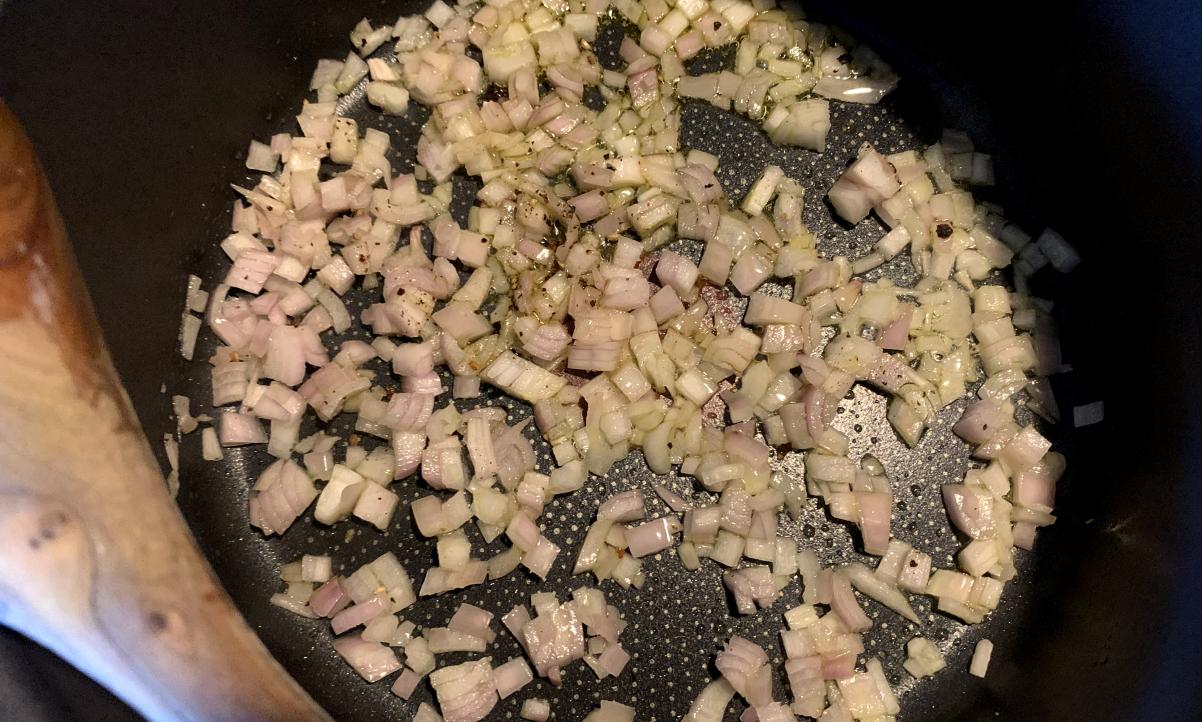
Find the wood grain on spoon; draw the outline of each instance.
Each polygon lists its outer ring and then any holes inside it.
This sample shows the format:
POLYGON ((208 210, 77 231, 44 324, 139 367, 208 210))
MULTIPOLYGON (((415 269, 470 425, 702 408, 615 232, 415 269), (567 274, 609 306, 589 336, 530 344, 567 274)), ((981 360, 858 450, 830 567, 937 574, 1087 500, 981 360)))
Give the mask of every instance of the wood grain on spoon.
POLYGON ((40 641, 117 693, 145 715, 154 720, 321 720, 329 719, 275 661, 239 615, 198 550, 175 505, 105 349, 53 199, 27 138, 4 104, 0 103, 0 540, 0 620, 40 641))

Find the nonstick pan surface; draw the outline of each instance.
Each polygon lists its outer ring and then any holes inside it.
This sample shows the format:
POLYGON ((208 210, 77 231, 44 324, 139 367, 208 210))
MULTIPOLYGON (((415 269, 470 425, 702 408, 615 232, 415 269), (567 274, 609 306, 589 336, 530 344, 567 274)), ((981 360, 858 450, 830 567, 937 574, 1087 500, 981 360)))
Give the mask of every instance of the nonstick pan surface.
MULTIPOLYGON (((175 358, 173 340, 185 273, 198 272, 210 282, 223 270, 216 242, 228 228, 229 186, 244 176, 239 157, 248 139, 288 129, 315 60, 345 54, 345 33, 363 13, 380 22, 407 10, 398 2, 337 8, 271 2, 171 8, 142 3, 114 4, 86 20, 58 6, 16 1, 0 17, 0 39, 11 39, 1 87, 42 147, 119 368, 152 439, 170 427, 161 383, 201 405, 209 398, 207 366, 175 358), (36 95, 56 69, 77 68, 78 91, 36 95), (19 22, 26 29, 57 27, 58 36, 12 33, 19 22), (78 118, 87 107, 86 119, 65 130, 53 119, 78 118), (112 28, 103 38, 83 32, 89 24, 112 28)), ((1160 373, 1145 381, 1150 398, 1107 397, 1107 424, 1070 433, 1051 431, 1071 459, 1059 500, 1061 519, 1020 562, 1020 579, 1008 585, 1003 609, 971 631, 937 613, 921 633, 950 642, 949 671, 903 694, 904 716, 923 719, 1070 716, 1122 717, 1123 706, 1171 701, 1179 713, 1193 703, 1188 657, 1161 671, 1162 639, 1189 639, 1174 602, 1190 582, 1167 583, 1181 557, 1168 534, 1187 541, 1198 525, 1180 466, 1188 457, 1189 406, 1173 385, 1194 342, 1184 331, 1198 320, 1154 314, 1180 286, 1174 274, 1143 299, 1142 330, 1168 338, 1160 373), (990 637, 998 649, 987 681, 964 674, 973 641, 990 637), (1164 460, 1159 466, 1137 465, 1120 450, 1142 442, 1140 455, 1164 460), (1130 420, 1147 408, 1157 408, 1159 432, 1130 420), (1175 698, 1148 692, 1158 680, 1175 698)), ((1136 159, 1102 161, 1083 149, 1135 129, 1087 110, 1122 100, 1156 97, 1133 70, 1121 76, 1077 63, 1072 76, 1049 61, 1045 77, 1024 86, 966 50, 976 45, 950 31, 965 17, 946 16, 925 26, 857 4, 822 8, 893 62, 904 78, 901 89, 876 109, 837 106, 831 146, 824 155, 773 148, 752 125, 704 107, 686 110, 683 141, 721 156, 726 190, 736 197, 767 163, 778 163, 810 189, 805 215, 827 254, 865 248, 880 232, 868 223, 848 232, 817 201, 863 140, 891 152, 933 139, 943 125, 965 127, 999 162, 998 200, 1032 230, 1053 224, 1081 247, 1087 261, 1073 277, 1050 279, 1038 290, 1056 299, 1067 359, 1077 370, 1056 384, 1063 410, 1102 397, 1110 369, 1104 330, 1137 321, 1130 310, 1097 308, 1114 279, 1110 259, 1141 225, 1150 195, 1118 195, 1113 183, 1139 177, 1136 159), (1095 93, 1070 113, 1056 96, 1073 80, 1095 93), (1062 186, 1083 172, 1095 180, 1087 192, 1062 186)), ((428 690, 404 704, 380 684, 367 686, 329 649, 327 628, 269 606, 279 565, 306 552, 332 551, 339 569, 349 570, 390 548, 418 578, 433 561, 433 544, 416 537, 404 512, 385 536, 368 529, 346 542, 347 523, 331 530, 300 524, 278 541, 265 541, 245 523, 245 494, 267 458, 255 451, 231 454, 222 468, 200 463, 197 437, 184 441, 180 506, 228 591, 277 657, 338 719, 407 718, 428 690)), ((579 719, 604 698, 631 702, 646 719, 677 719, 713 672, 710 661, 718 644, 735 631, 778 651, 779 612, 797 602, 796 584, 775 607, 748 618, 730 615, 719 573, 711 564, 688 574, 667 554, 647 564, 648 582, 642 591, 603 587, 632 624, 622 641, 636 656, 623 678, 597 683, 584 665, 570 667, 558 695, 542 680, 516 696, 552 696, 559 719, 579 719)), ((917 450, 905 450, 881 421, 879 397, 860 389, 838 421, 853 436, 855 453, 871 450, 883 460, 896 486, 895 534, 928 549, 941 564, 957 546, 943 515, 937 485, 962 474, 967 449, 946 432, 961 407, 950 408, 917 450)), ((541 588, 566 593, 588 580, 566 574, 597 500, 624 488, 649 488, 650 476, 636 455, 579 493, 557 499, 544 514, 548 535, 565 549, 548 584, 539 584, 520 571, 499 582, 421 602, 403 616, 419 624, 442 625, 461 600, 503 613, 541 588)), ((850 532, 811 503, 803 519, 784 527, 828 562, 854 557, 850 532)), ((907 678, 899 668, 902 645, 916 630, 868 602, 877 625, 867 637, 869 652, 882 657, 894 682, 907 678)), ((1141 131, 1159 140, 1152 153, 1174 142, 1167 118, 1149 113, 1141 131)), ((995 28, 976 30, 994 42, 1027 25, 1003 18, 995 28)), ((504 632, 489 652, 498 663, 520 652, 504 632)), ((1168 225, 1142 242, 1172 259, 1168 225)), ((405 502, 429 491, 409 479, 394 486, 405 502)), ((398 149, 421 125, 388 127, 398 149)), ((1183 167, 1169 195, 1197 190, 1183 167)), ((515 714, 520 702, 510 699, 497 709, 515 714)), ((1067 12, 1046 22, 1068 28, 1067 12)), ((915 597, 916 609, 925 617, 928 600, 915 597)), ((1126 259, 1131 277, 1143 258, 1126 259)), ((1198 261, 1180 256, 1182 273, 1198 261)), ((668 480, 681 492, 687 480, 668 480)))
MULTIPOLYGON (((433 540, 420 537, 407 511, 408 503, 432 491, 414 477, 392 485, 402 501, 395 521, 383 535, 356 521, 327 528, 307 520, 276 540, 265 539, 246 524, 246 498, 257 475, 272 460, 262 447, 230 449, 219 466, 202 463, 195 443, 184 443, 180 505, 194 515, 217 558, 237 560, 255 572, 227 585, 249 615, 266 619, 268 643, 287 644, 291 655, 305 649, 306 657, 296 674, 333 687, 338 696, 320 700, 345 719, 404 716, 433 695, 425 684, 408 703, 393 696, 385 684, 367 686, 330 649, 327 621, 298 619, 267 604, 277 567, 306 553, 332 553, 339 573, 345 574, 390 549, 417 579, 435 560, 433 540)), ((583 719, 603 699, 616 699, 636 707, 649 720, 678 720, 712 675, 712 655, 734 633, 774 650, 774 664, 782 665, 779 638, 783 611, 799 603, 797 582, 770 608, 750 616, 733 616, 718 564, 706 563, 696 574, 683 569, 675 555, 667 551, 643 563, 648 582, 641 590, 602 585, 610 601, 624 611, 630 624, 621 640, 633 659, 626 674, 599 682, 586 665, 570 665, 559 691, 542 679, 497 706, 493 715, 517 714, 526 696, 550 697, 561 720, 583 719)), ((702 103, 687 104, 682 120, 681 143, 719 156, 719 178, 730 197, 739 198, 767 165, 776 164, 807 187, 805 221, 819 238, 824 255, 863 256, 886 229, 873 219, 851 228, 836 221, 822 197, 865 141, 886 154, 909 149, 937 137, 938 127, 918 96, 904 89, 876 108, 833 103, 831 131, 824 154, 773 145, 754 123, 702 103)), ((966 399, 947 408, 917 448, 906 449, 884 419, 885 397, 859 387, 841 408, 835 425, 852 439, 851 457, 871 453, 885 463, 895 487, 895 535, 930 553, 938 566, 952 566, 960 544, 947 523, 939 491, 941 482, 962 480, 971 447, 952 436, 950 427, 966 405, 966 399)), ((554 498, 538 521, 547 536, 563 550, 545 585, 523 569, 497 581, 419 602, 400 616, 422 627, 443 626, 459 603, 467 601, 501 616, 535 591, 555 591, 563 598, 590 578, 569 576, 571 565, 598 503, 616 492, 637 488, 649 499, 650 517, 670 511, 655 498, 651 485, 661 482, 690 497, 692 479, 653 475, 636 453, 599 478, 592 477, 581 492, 554 498)), ((989 635, 1003 649, 1021 633, 1033 574, 1026 573, 1007 585, 1007 604, 986 623, 972 629, 934 610, 929 597, 914 600, 924 635, 945 647, 951 669, 964 669, 976 639, 989 635)), ((932 704, 923 697, 961 695, 972 690, 972 680, 958 674, 915 685, 901 668, 905 642, 921 631, 873 602, 870 613, 877 625, 866 635, 866 654, 882 657, 892 683, 914 691, 906 696, 910 708, 932 704)), ((817 553, 825 565, 859 558, 848 527, 831 519, 818 499, 811 499, 800 519, 783 523, 781 531, 817 553)), ((354 92, 340 103, 340 112, 392 136, 394 172, 409 172, 426 109, 414 108, 401 120, 379 114, 354 92)), ((211 397, 208 359, 219 342, 207 333, 178 383, 168 389, 202 402, 211 397)), ((482 399, 456 404, 461 408, 500 404, 510 410, 510 424, 530 415, 530 409, 488 386, 482 399)), ((603 64, 614 68, 623 28, 611 22, 595 44, 603 64)), ((866 277, 886 277, 909 287, 918 279, 904 254, 866 277)), ((210 245, 197 271, 211 288, 225 275, 229 263, 210 245)), ((454 210, 463 225, 479 185, 456 177, 454 210)), ((499 662, 522 653, 515 639, 503 633, 487 652, 499 662)), ((473 525, 467 525, 475 556, 487 558, 508 547, 503 538, 485 546, 473 525)), ((778 453, 775 468, 802 484, 800 454, 778 453)), ((379 290, 355 289, 345 297, 353 317, 375 300, 379 290)), ((554 466, 548 449, 532 426, 527 429, 544 472, 554 466)), ((346 439, 352 434, 353 415, 345 414, 323 428, 346 439)), ((1035 554, 1021 554, 1020 570, 1030 573, 1051 546, 1042 543, 1035 554)), ((369 364, 385 388, 400 388, 383 361, 369 364)), ((719 292, 716 308, 741 316, 742 303, 719 292)), ((440 655, 440 664, 458 663, 476 655, 440 655)), ((687 241, 672 248, 700 256, 700 246, 687 241)), ((344 337, 370 339, 366 329, 356 328, 344 337)), ((724 59, 716 54, 697 62, 717 66, 724 59)), ((297 102, 287 96, 281 114, 289 113, 297 102)), ((716 497, 701 491, 696 498, 712 504, 716 497)), ((785 698, 784 684, 778 679, 778 696, 785 698)), ((302 437, 320 427, 304 425, 302 437)), ((368 449, 381 442, 364 437, 368 449)), ((727 713, 737 718, 738 704, 727 713)))

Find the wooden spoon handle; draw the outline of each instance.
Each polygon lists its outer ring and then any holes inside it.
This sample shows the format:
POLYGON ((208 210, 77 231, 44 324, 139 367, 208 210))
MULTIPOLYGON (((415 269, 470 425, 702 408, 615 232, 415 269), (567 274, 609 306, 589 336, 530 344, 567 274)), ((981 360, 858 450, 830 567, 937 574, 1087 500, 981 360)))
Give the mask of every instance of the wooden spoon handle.
POLYGON ((112 690, 152 720, 325 720, 329 718, 271 656, 234 607, 200 553, 176 507, 106 351, 47 184, 24 132, 0 101, 0 550, 0 620, 44 644, 112 690))

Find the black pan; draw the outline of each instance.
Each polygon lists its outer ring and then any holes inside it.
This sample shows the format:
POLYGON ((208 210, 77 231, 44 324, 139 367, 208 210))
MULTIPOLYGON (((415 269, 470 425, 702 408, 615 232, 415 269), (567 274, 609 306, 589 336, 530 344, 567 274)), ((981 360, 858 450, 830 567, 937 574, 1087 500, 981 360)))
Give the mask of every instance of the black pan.
MULTIPOLYGON (((905 719, 1192 719, 1202 715, 1201 633, 1191 606, 1199 596, 1202 490, 1192 483, 1198 392, 1188 375, 1201 318, 1190 310, 1199 259, 1192 249, 1192 215, 1199 193, 1199 50, 1191 41, 1202 19, 1184 4, 1071 6, 980 18, 968 7, 880 8, 865 2, 812 2, 806 6, 867 42, 895 66, 904 83, 879 109, 839 109, 831 148, 824 156, 775 150, 750 126, 698 107, 686 111, 685 141, 721 155, 728 191, 737 194, 764 163, 777 162, 811 187, 806 217, 828 250, 864 248, 876 230, 839 228, 816 201, 861 140, 844 130, 847 120, 888 151, 934 139, 942 126, 965 128, 997 162, 996 200, 1031 231, 1053 225, 1080 248, 1086 260, 1074 274, 1038 276, 1035 291, 1055 300, 1065 357, 1075 371, 1056 378, 1055 388, 1069 421, 1050 432, 1070 457, 1070 470, 1060 487, 1058 524, 1043 533, 999 612, 971 631, 937 614, 923 634, 953 640, 947 672, 903 694, 905 719), (964 674, 973 641, 984 635, 997 645, 989 677, 981 682, 964 674), (1071 430, 1071 408, 1101 398, 1107 403, 1104 424, 1071 430)), ((190 271, 214 278, 231 199, 226 183, 244 178, 240 157, 249 139, 288 129, 315 59, 346 54, 346 31, 363 15, 389 21, 416 4, 234 2, 164 4, 121 1, 90 9, 26 0, 11 0, 0 8, 0 92, 29 128, 58 196, 113 356, 151 439, 170 429, 168 390, 208 399, 206 367, 181 361, 173 350, 184 277, 190 271)), ((415 706, 392 697, 384 684, 366 686, 330 651, 325 625, 296 618, 267 604, 279 564, 307 551, 334 549, 336 561, 349 569, 388 548, 395 549, 412 574, 431 564, 432 544, 414 541, 406 519, 383 537, 369 533, 343 544, 345 530, 298 526, 279 541, 266 542, 245 524, 245 493, 263 459, 253 451, 220 469, 201 465, 196 437, 184 441, 180 506, 223 584, 278 659, 338 719, 408 718, 415 706)), ((717 644, 734 630, 777 648, 772 636, 796 593, 752 619, 731 617, 715 570, 686 574, 668 557, 650 565, 649 582, 640 593, 606 589, 632 622, 627 646, 638 655, 622 680, 597 684, 584 666, 571 668, 558 698, 557 719, 580 719, 602 697, 633 702, 645 719, 676 719, 712 673, 708 663, 717 644)), ((926 521, 945 528, 936 485, 961 464, 965 449, 938 428, 914 453, 898 448, 889 429, 867 429, 856 440, 882 457, 896 484, 898 535, 944 553, 955 548, 949 531, 931 536, 926 521)), ((580 495, 562 498, 548 510, 549 534, 571 555, 597 497, 649 481, 640 459, 631 459, 580 495)), ((519 573, 511 582, 422 603, 406 618, 441 625, 459 600, 502 613, 539 587, 519 573)), ((791 530, 828 560, 853 554, 849 534, 814 508, 791 530)), ((867 640, 898 682, 901 645, 913 632, 875 606, 870 613, 882 622, 867 640)), ((864 393, 848 410, 869 425, 876 398, 864 393)), ((549 587, 565 593, 584 580, 567 578, 562 559, 549 587)), ((95 718, 83 707, 57 701, 55 718, 95 718)), ((504 633, 490 653, 500 662, 518 651, 504 633)), ((404 501, 423 493, 411 482, 398 483, 404 501)), ((516 697, 549 694, 542 681, 516 697)), ((512 699, 497 707, 500 718, 520 705, 512 699)))

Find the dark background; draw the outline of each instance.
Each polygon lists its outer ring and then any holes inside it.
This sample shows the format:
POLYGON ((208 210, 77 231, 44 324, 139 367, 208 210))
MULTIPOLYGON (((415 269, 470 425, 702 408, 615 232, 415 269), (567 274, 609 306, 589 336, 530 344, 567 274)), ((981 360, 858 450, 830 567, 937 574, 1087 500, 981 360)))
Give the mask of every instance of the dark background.
MULTIPOLYGON (((1062 522, 1054 528, 1064 573, 1047 580, 1044 617, 1031 621, 1024 679, 991 681, 983 693, 1012 700, 1014 716, 1038 703, 1039 718, 1192 720, 1202 717, 1202 638, 1195 606, 1202 593, 1202 489, 1199 485, 1199 397, 1194 366, 1202 317, 1196 309, 1199 281, 1197 211, 1202 201, 1202 7, 1185 2, 1070 2, 984 11, 977 3, 810 2, 892 61, 906 82, 926 86, 950 125, 970 129, 979 146, 994 153, 1008 212, 1031 229, 1052 224, 1079 247, 1086 261, 1073 276, 1039 279, 1058 302, 1066 359, 1077 371, 1057 381, 1062 407, 1105 398, 1107 422, 1076 436, 1062 522)), ((222 197, 220 181, 238 176, 247 134, 285 128, 289 121, 272 113, 300 96, 316 58, 345 55, 346 32, 363 14, 378 19, 400 14, 400 3, 297 3, 278 0, 165 3, 124 0, 93 4, 10 0, 0 5, 0 94, 26 125, 53 184, 117 365, 151 438, 159 437, 170 411, 159 384, 180 363, 173 344, 183 278, 212 240, 205 232, 227 208, 207 207, 196 199, 222 197)), ((50 655, 13 633, 0 633, 0 716, 22 720, 125 720, 137 716, 50 655)))

